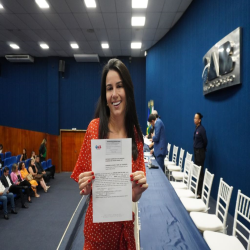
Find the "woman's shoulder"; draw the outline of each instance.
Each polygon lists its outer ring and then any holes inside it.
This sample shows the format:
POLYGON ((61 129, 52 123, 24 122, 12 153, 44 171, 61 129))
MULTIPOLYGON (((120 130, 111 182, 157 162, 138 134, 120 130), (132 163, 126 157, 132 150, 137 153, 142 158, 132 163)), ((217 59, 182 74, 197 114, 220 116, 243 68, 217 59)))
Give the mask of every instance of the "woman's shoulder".
POLYGON ((99 118, 95 118, 97 119, 94 119, 90 122, 88 126, 87 131, 91 132, 95 132, 98 131, 99 126, 99 122, 100 122, 99 118))

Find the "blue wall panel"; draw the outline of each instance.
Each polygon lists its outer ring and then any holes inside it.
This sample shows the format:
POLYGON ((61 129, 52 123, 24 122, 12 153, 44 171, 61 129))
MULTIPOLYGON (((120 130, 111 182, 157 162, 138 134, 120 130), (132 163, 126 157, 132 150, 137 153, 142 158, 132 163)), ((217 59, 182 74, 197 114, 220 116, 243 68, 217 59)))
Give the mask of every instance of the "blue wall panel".
POLYGON ((47 132, 47 59, 36 59, 35 64, 28 64, 10 63, 5 60, 6 59, 0 58, 1 63, 2 73, 0 79, 1 101, 1 108, 0 123, 1 125, 30 130, 34 130, 43 132, 47 132))
POLYGON ((203 124, 207 131, 208 145, 205 165, 215 176, 212 192, 212 196, 216 199, 220 177, 234 187, 230 208, 230 214, 234 213, 236 198, 238 189, 250 196, 249 144, 250 136, 249 126, 250 122, 250 77, 248 73, 248 69, 250 62, 250 48, 249 44, 250 38, 250 2, 242 0, 236 1, 224 0, 199 1, 195 0, 190 6, 181 19, 168 34, 149 51, 146 60, 146 102, 152 98, 155 102, 155 106, 162 118, 166 128, 167 141, 193 153, 192 143, 194 128, 193 117, 196 112, 200 112, 204 115, 203 124), (213 45, 239 26, 243 28, 242 67, 242 85, 233 87, 210 94, 204 97, 203 95, 201 74, 203 69, 202 59, 204 55, 213 45))
MULTIPOLYGON (((35 64, 17 64, 7 62, 4 58, 0 58, 2 69, 2 75, 0 79, 2 110, 0 117, 0 125, 44 132, 51 134, 59 134, 59 129, 69 129, 73 128, 82 129, 86 129, 89 123, 94 117, 95 106, 100 94, 101 75, 103 67, 109 58, 102 58, 100 63, 77 63, 74 58, 66 58, 50 57, 48 58, 35 58, 35 64), (66 61, 64 78, 59 75, 58 66, 61 59, 66 61)), ((146 62, 145 58, 133 58, 130 64, 127 56, 119 58, 126 64, 131 74, 135 90, 135 97, 139 121, 144 131, 146 126, 145 90, 146 82, 146 62)))

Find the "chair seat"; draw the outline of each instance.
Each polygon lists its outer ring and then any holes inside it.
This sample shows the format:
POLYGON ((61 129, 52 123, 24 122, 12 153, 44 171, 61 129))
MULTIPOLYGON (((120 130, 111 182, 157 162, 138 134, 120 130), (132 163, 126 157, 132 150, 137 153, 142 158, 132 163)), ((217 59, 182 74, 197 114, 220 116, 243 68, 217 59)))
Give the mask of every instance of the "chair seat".
POLYGON ((225 234, 216 232, 209 231, 205 231, 203 235, 204 238, 206 242, 211 250, 245 250, 245 249, 241 242, 234 236, 229 236, 225 234))
POLYGON ((204 202, 203 203, 202 199, 183 198, 180 198, 181 201, 185 208, 188 212, 206 212, 206 206, 204 202))
POLYGON ((190 190, 188 189, 184 190, 186 189, 175 189, 176 193, 177 193, 178 197, 195 198, 195 194, 190 190))
POLYGON ((172 161, 164 161, 164 165, 166 166, 170 165, 174 165, 176 164, 172 161))
POLYGON ((167 165, 168 170, 172 172, 173 171, 181 171, 181 168, 179 166, 173 165, 167 165))
POLYGON ((199 212, 191 212, 190 215, 193 221, 197 227, 200 231, 222 231, 223 229, 223 225, 219 218, 214 214, 210 214, 199 212))
POLYGON ((184 176, 184 173, 179 171, 174 171, 173 170, 172 175, 175 180, 182 180, 184 176))
POLYGON ((181 182, 176 182, 170 181, 170 182, 174 189, 187 189, 187 185, 185 183, 181 182))

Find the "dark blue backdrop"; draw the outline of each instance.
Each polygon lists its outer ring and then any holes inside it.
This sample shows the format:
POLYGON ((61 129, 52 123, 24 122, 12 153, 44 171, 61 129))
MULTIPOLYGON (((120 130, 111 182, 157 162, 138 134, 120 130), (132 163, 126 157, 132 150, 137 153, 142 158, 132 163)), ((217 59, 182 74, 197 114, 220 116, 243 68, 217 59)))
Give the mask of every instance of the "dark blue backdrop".
POLYGON ((230 214, 234 213, 236 198, 238 189, 250 197, 250 184, 249 179, 250 175, 249 164, 250 149, 249 145, 250 137, 249 127, 250 121, 250 78, 249 74, 250 56, 250 1, 241 0, 237 1, 229 0, 223 0, 199 1, 195 0, 190 6, 178 23, 166 36, 149 51, 146 61, 146 102, 153 98, 157 110, 161 116, 166 128, 167 141, 193 153, 192 143, 194 128, 193 117, 196 112, 200 112, 204 115, 203 124, 207 131, 208 145, 205 165, 215 176, 211 195, 216 199, 219 183, 219 178, 223 177, 226 182, 234 187, 230 208, 230 214), (202 90, 202 81, 201 77, 203 68, 202 59, 204 55, 213 45, 239 26, 243 28, 242 67, 242 85, 233 87, 208 95, 204 98, 202 90))
MULTIPOLYGON (((69 129, 73 128, 82 129, 86 129, 89 123, 93 118, 96 103, 100 94, 100 82, 102 69, 108 59, 102 58, 100 63, 77 63, 74 58, 66 58, 50 57, 48 58, 35 58, 35 64, 16 64, 7 62, 3 57, 0 60, 2 71, 0 78, 1 102, 2 106, 0 120, 1 125, 49 133, 50 134, 59 134, 59 129, 69 129), (61 77, 58 72, 58 64, 60 59, 65 60, 66 64, 65 78, 61 77)), ((144 132, 146 128, 146 108, 145 103, 146 87, 145 58, 133 58, 130 64, 127 57, 119 57, 127 66, 129 70, 134 84, 136 105, 140 124, 144 132)))

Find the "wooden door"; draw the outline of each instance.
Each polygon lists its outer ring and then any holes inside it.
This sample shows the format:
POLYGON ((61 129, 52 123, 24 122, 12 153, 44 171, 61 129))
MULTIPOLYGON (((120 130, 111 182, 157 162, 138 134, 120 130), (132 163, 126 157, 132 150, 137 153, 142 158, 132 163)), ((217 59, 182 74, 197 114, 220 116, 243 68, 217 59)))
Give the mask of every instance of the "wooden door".
POLYGON ((61 171, 64 172, 72 172, 74 168, 79 155, 80 150, 82 145, 85 134, 85 131, 76 131, 72 130, 74 131, 61 131, 61 171))

